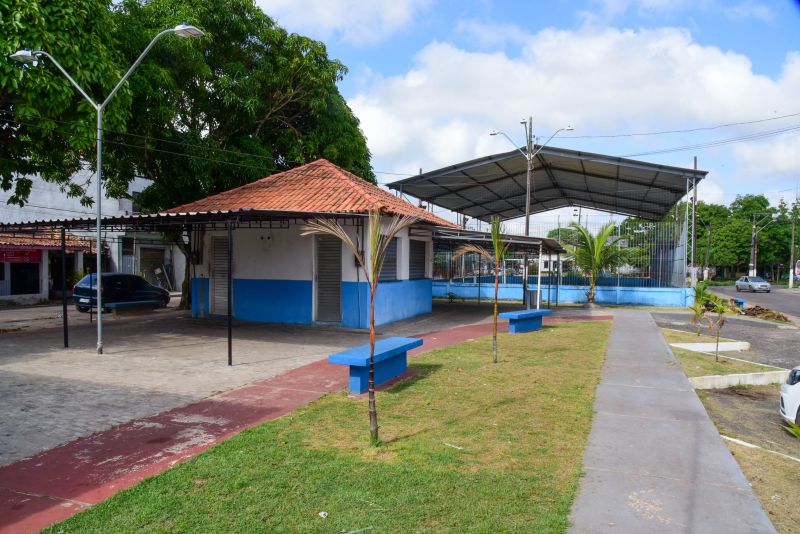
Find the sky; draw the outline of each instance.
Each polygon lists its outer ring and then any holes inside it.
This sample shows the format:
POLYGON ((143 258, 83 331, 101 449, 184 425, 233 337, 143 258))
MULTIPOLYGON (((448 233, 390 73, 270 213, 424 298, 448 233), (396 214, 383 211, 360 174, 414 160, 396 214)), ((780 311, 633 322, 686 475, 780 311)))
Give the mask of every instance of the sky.
POLYGON ((699 168, 710 172, 698 189, 700 200, 728 204, 739 194, 765 194, 773 202, 794 200, 800 179, 800 0, 559 0, 541 1, 439 0, 256 0, 262 9, 288 31, 304 34, 326 43, 330 57, 343 61, 350 71, 339 88, 360 121, 373 157, 373 165, 380 184, 513 148, 507 139, 489 134, 494 129, 505 131, 520 147, 526 143, 521 119, 533 116, 534 134, 545 141, 555 130, 571 124, 576 130, 559 134, 549 145, 690 168, 696 155, 699 168), (711 143, 717 146, 663 151, 711 143))

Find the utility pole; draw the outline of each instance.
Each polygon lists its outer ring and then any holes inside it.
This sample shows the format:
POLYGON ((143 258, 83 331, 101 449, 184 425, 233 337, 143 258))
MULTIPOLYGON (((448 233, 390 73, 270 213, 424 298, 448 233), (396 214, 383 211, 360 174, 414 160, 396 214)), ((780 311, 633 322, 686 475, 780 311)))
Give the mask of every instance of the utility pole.
POLYGON ((797 201, 797 197, 791 211, 792 223, 791 241, 788 286, 790 289, 794 287, 795 265, 795 245, 796 225, 797 201))
MULTIPOLYGON (((696 229, 697 221, 697 187, 696 178, 693 176, 692 183, 693 192, 692 215, 692 239, 691 262, 692 267, 691 278, 691 284, 693 288, 696 284, 698 278, 697 271, 696 254, 697 250, 697 233, 696 229)), ((697 171, 697 155, 694 158, 694 170, 697 171)))
MULTIPOLYGON (((530 234, 530 211, 531 189, 531 183, 533 171, 533 145, 532 116, 529 116, 527 123, 521 121, 525 125, 526 135, 526 188, 525 211, 525 235, 527 238, 530 234)), ((527 309, 530 309, 530 298, 528 292, 528 255, 527 248, 524 255, 523 278, 523 303, 527 309)))
POLYGON ((748 275, 751 276, 756 276, 755 258, 756 238, 756 214, 754 213, 752 217, 751 245, 748 275))

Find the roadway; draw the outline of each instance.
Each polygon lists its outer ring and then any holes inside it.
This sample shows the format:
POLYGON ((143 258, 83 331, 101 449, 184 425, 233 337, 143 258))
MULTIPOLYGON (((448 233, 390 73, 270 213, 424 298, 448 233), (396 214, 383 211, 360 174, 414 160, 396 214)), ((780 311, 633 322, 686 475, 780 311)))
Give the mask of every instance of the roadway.
POLYGON ((734 286, 716 286, 710 288, 712 292, 728 298, 734 297, 743 299, 750 303, 781 312, 794 318, 800 318, 800 288, 791 289, 779 288, 773 288, 770 293, 758 292, 760 293, 744 292, 737 292, 734 286))

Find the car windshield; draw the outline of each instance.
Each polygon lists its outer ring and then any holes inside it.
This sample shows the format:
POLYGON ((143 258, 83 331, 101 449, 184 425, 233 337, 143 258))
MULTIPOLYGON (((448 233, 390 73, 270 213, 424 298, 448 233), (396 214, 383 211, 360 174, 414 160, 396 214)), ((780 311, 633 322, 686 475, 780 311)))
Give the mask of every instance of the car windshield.
POLYGON ((800 369, 795 369, 790 372, 790 373, 787 379, 787 384, 790 385, 794 385, 800 382, 800 369))
POLYGON ((752 282, 764 282, 766 281, 762 278, 753 276, 755 277, 750 277, 749 281, 750 280, 752 282))
POLYGON ((76 285, 79 287, 88 287, 96 285, 96 274, 90 274, 81 279, 76 285))

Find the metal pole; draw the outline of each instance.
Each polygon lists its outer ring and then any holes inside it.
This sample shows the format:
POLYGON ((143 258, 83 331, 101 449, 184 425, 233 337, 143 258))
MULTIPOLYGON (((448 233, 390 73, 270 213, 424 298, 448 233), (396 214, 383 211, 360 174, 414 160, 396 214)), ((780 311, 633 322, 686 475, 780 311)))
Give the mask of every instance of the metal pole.
POLYGON ((795 267, 795 246, 796 224, 796 214, 798 202, 797 195, 791 211, 792 223, 791 244, 788 286, 790 289, 794 287, 795 267))
POLYGON ((61 274, 62 282, 61 287, 62 291, 62 309, 63 329, 64 347, 68 348, 69 344, 68 331, 68 315, 66 291, 67 291, 66 270, 66 249, 65 228, 61 227, 61 274))
POLYGON ((756 214, 753 214, 752 228, 751 237, 751 245, 749 266, 748 273, 749 276, 755 276, 756 274, 755 260, 756 228, 756 214))
MULTIPOLYGON (((696 242, 697 234, 696 230, 697 216, 697 188, 696 177, 694 177, 692 182, 693 192, 693 209, 692 232, 692 251, 691 260, 693 269, 696 269, 696 248, 697 250, 696 242)), ((694 160, 694 170, 697 170, 697 158, 695 155, 694 160)), ((694 275, 692 279, 696 280, 698 276, 694 275)))
POLYGON ((539 250, 538 264, 537 283, 537 287, 536 310, 540 309, 541 295, 541 276, 543 263, 542 262, 542 244, 540 241, 539 250))
POLYGON ((228 248, 227 253, 227 322, 228 344, 228 366, 232 366, 232 225, 229 220, 227 223, 228 248))
POLYGON ((97 354, 103 354, 102 312, 102 284, 101 277, 102 271, 101 216, 102 182, 102 120, 103 112, 102 108, 97 108, 97 139, 96 144, 97 154, 96 158, 97 162, 96 177, 97 182, 96 205, 96 229, 97 249, 96 262, 97 284, 97 354))
MULTIPOLYGON (((529 238, 530 232, 530 214, 531 186, 533 167, 532 126, 532 116, 529 116, 526 126, 526 188, 525 211, 525 236, 529 238)), ((528 292, 528 254, 526 249, 523 260, 524 261, 523 272, 523 302, 526 308, 530 310, 530 298, 528 292)))

